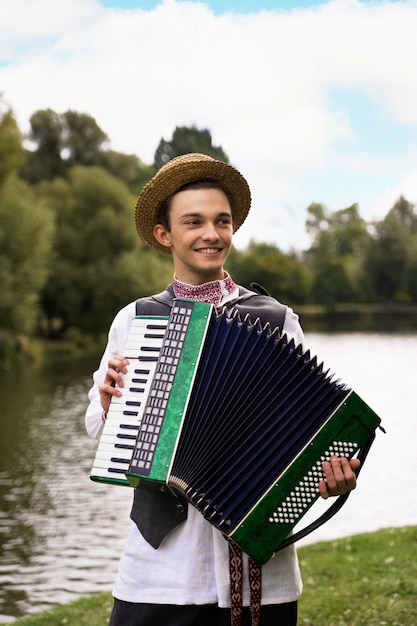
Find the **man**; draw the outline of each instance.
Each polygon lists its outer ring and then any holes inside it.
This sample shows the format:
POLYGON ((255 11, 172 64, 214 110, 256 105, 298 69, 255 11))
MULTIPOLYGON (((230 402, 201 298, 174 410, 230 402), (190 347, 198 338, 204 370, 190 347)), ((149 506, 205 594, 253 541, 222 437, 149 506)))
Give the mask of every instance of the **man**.
MULTIPOLYGON (((116 600, 109 626, 188 626, 219 626, 242 623, 275 626, 295 626, 297 619, 297 601, 303 586, 293 545, 279 552, 261 568, 230 546, 221 533, 206 521, 197 510, 169 494, 157 494, 139 487, 135 492, 130 533, 122 556, 113 594, 116 600), (236 582, 236 577, 244 581, 242 593, 236 593, 230 581, 236 582), (262 596, 260 600, 261 574, 262 578, 262 596)), ((142 314, 168 313, 173 296, 206 301, 218 307, 228 306, 260 318, 263 323, 270 322, 275 328, 277 319, 282 316, 281 329, 298 344, 305 340, 297 316, 289 307, 284 307, 268 296, 258 296, 236 285, 224 269, 232 244, 233 234, 244 222, 250 207, 250 190, 244 177, 232 166, 200 154, 188 154, 169 161, 144 188, 137 201, 135 217, 138 234, 146 244, 161 252, 172 255, 175 274, 173 284, 164 293, 140 301, 142 314)), ((109 332, 109 341, 89 395, 90 405, 86 414, 86 426, 91 437, 99 438, 112 397, 123 395, 123 376, 127 371, 128 361, 122 356, 132 319, 136 312, 136 303, 130 303, 117 314, 109 332)), ((334 458, 323 464, 326 480, 320 481, 319 488, 322 498, 345 493, 356 487, 355 471, 360 461, 334 458)))

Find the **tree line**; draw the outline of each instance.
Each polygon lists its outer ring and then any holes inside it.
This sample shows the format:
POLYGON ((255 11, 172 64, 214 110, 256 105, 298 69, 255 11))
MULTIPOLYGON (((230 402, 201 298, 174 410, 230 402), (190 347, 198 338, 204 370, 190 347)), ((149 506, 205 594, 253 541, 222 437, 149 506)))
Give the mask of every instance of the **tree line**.
MULTIPOLYGON (((133 222, 133 207, 141 188, 164 163, 178 154, 199 151, 228 162, 228 156, 220 146, 213 146, 209 130, 177 126, 170 140, 161 138, 152 164, 144 164, 139 157, 109 150, 107 136, 90 115, 71 111, 60 114, 48 109, 35 112, 30 119, 30 132, 25 138, 18 127, 12 110, 0 98, 0 338, 30 336, 62 339, 76 332, 84 336, 97 337, 106 331, 116 311, 129 301, 162 290, 172 279, 171 258, 156 253, 143 245, 136 234, 133 222)), ((312 203, 306 210, 306 228, 312 243, 308 250, 284 252, 272 244, 253 241, 243 250, 233 249, 227 267, 235 281, 248 287, 253 280, 266 287, 278 299, 291 305, 320 304, 330 308, 342 303, 417 303, 417 207, 401 196, 383 219, 370 223, 361 218, 357 204, 331 213, 323 204, 312 203)))

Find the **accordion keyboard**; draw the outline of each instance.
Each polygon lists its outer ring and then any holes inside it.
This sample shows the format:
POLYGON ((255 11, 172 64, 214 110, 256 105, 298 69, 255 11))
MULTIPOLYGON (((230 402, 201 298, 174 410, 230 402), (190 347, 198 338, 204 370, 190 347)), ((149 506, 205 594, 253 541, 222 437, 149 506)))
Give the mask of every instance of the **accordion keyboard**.
POLYGON ((134 318, 124 354, 129 360, 128 372, 124 377, 124 385, 121 397, 113 397, 97 450, 90 478, 94 481, 130 485, 125 476, 130 463, 152 380, 156 367, 167 323, 167 318, 159 317, 143 316, 134 318))

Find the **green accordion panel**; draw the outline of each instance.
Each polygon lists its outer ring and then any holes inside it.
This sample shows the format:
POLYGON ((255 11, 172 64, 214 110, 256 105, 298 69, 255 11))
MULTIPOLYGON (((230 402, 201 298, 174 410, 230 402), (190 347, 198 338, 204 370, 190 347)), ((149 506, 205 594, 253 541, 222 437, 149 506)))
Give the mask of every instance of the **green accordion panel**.
POLYGON ((229 536, 248 554, 257 562, 264 563, 269 560, 280 544, 290 533, 302 517, 319 497, 318 482, 323 478, 322 463, 333 455, 351 458, 355 455, 380 424, 380 419, 356 393, 351 391, 345 400, 316 435, 292 462, 240 524, 229 536))

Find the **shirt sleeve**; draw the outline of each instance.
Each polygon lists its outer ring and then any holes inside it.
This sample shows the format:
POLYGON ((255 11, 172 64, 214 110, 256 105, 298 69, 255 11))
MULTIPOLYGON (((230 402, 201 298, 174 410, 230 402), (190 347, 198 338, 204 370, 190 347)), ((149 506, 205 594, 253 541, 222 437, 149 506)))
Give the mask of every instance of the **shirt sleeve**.
POLYGON ((85 416, 85 424, 88 435, 94 439, 99 440, 104 425, 103 416, 103 409, 101 405, 99 390, 99 385, 104 381, 110 358, 116 355, 122 355, 126 344, 132 321, 135 315, 135 301, 128 305, 118 312, 111 325, 109 331, 107 344, 98 368, 93 375, 93 385, 88 394, 89 404, 85 416))
POLYGON ((283 332, 290 338, 294 339, 296 345, 302 344, 303 350, 305 350, 305 340, 304 333, 300 324, 299 317, 293 310, 292 308, 288 307, 287 309, 283 327, 283 332))

